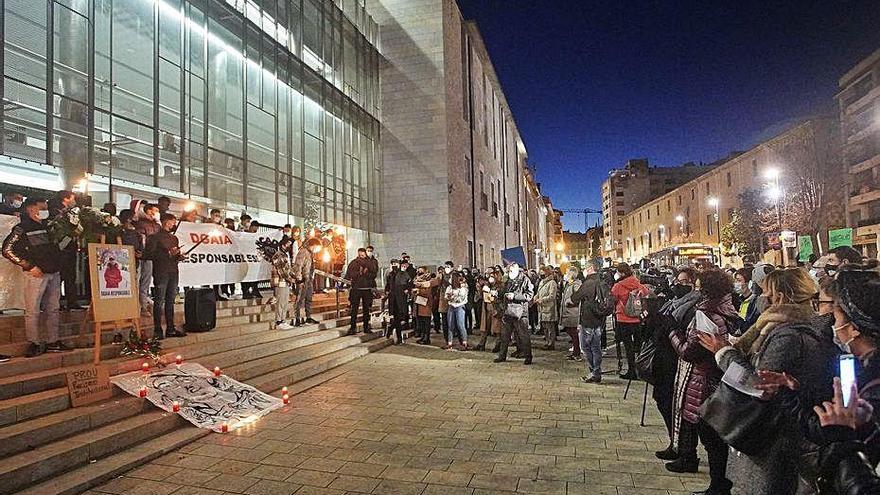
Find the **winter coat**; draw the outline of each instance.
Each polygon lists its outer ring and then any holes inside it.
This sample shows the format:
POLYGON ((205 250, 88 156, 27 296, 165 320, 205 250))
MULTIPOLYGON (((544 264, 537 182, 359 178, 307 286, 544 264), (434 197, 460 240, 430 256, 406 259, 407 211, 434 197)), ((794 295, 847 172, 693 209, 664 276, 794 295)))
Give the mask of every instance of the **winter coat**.
POLYGON ((362 258, 356 257, 349 263, 344 277, 352 282, 351 287, 352 290, 368 290, 375 287, 375 279, 378 273, 378 265, 368 258, 362 258))
MULTIPOLYGON (((735 361, 749 371, 762 370, 788 373, 800 382, 799 397, 809 409, 832 396, 832 380, 836 373, 837 348, 833 343, 830 330, 816 325, 809 305, 776 305, 766 309, 751 328, 731 347, 726 347, 717 353, 716 357, 722 373, 735 361)), ((815 450, 815 445, 805 441, 795 413, 791 413, 783 394, 771 403, 785 411, 784 417, 791 419, 780 429, 777 438, 767 438, 767 447, 759 454, 750 456, 739 454, 730 458, 727 476, 738 486, 748 483, 754 494, 778 495, 795 494, 799 477, 815 482, 806 454, 815 450)))
POLYGON ((503 304, 502 317, 513 317, 513 315, 519 313, 522 318, 528 318, 529 303, 532 301, 534 294, 534 289, 531 281, 527 275, 521 272, 519 276, 515 279, 508 277, 505 280, 503 289, 499 291, 499 297, 503 304), (512 296, 509 300, 507 294, 511 294, 512 296))
POLYGON ((292 268, 291 269, 291 273, 295 280, 308 282, 312 280, 314 273, 314 269, 312 253, 309 249, 300 249, 295 256, 292 268))
POLYGON ((441 278, 438 287, 438 311, 444 314, 448 311, 448 303, 445 297, 446 290, 450 283, 451 279, 451 274, 444 273, 441 278))
POLYGON ((61 268, 61 252, 56 243, 52 242, 47 230, 47 224, 45 220, 37 222, 25 215, 21 217, 21 222, 13 228, 2 244, 2 255, 23 270, 28 271, 36 266, 44 273, 50 274, 59 272, 61 268))
MULTIPOLYGON (((586 277, 579 287, 571 296, 572 303, 579 305, 579 324, 585 328, 591 328, 604 327, 606 322, 606 318, 596 314, 597 310, 596 305, 596 290, 607 290, 607 287, 601 279, 599 275, 595 273, 586 277)), ((606 292, 606 296, 611 297, 610 292, 606 292)))
POLYGON ((647 288, 639 282, 635 276, 629 276, 620 280, 612 286, 611 293, 616 300, 615 313, 616 319, 618 323, 640 323, 639 317, 630 317, 625 314, 625 306, 630 293, 633 291, 638 291, 643 295, 647 295, 649 292, 647 288))
MULTIPOLYGON (((482 293, 482 317, 480 322, 481 328, 481 332, 488 332, 494 335, 500 335, 502 327, 502 321, 503 303, 498 297, 484 291, 482 293)), ((485 284, 492 290, 500 291, 500 284, 497 283, 493 285, 485 284)))
POLYGON ((562 295, 560 306, 560 314, 559 325, 563 328, 574 328, 578 326, 580 319, 580 305, 572 302, 572 296, 582 286, 582 281, 578 279, 568 280, 563 282, 562 295))
POLYGON ((408 290, 412 287, 412 279, 408 273, 398 269, 389 271, 386 277, 385 289, 385 293, 387 297, 387 308, 390 315, 400 318, 405 317, 409 314, 408 290))
POLYGON ((558 285, 554 277, 550 276, 542 279, 539 284, 535 297, 535 302, 538 308, 539 320, 540 323, 550 322, 554 323, 558 321, 557 301, 557 295, 558 285))
MULTIPOLYGON (((693 369, 688 378, 682 403, 677 406, 681 408, 682 419, 695 425, 699 420, 701 415, 700 410, 703 403, 716 389, 720 381, 722 373, 715 361, 714 355, 702 346, 699 339, 700 332, 689 325, 674 328, 669 335, 670 342, 680 359, 693 365, 693 369)), ((719 299, 709 300, 703 300, 696 304, 695 309, 703 311, 718 328, 719 335, 726 336, 735 324, 738 319, 737 313, 732 303, 732 296, 728 294, 719 299)))
POLYGON ((466 284, 462 284, 458 289, 453 288, 451 285, 447 287, 443 298, 447 300, 448 309, 463 307, 468 303, 468 288, 466 284))
POLYGON ((672 346, 669 336, 671 332, 679 328, 686 329, 687 325, 693 320, 695 312, 694 306, 699 302, 699 292, 693 291, 683 296, 667 301, 656 312, 648 310, 648 316, 644 322, 644 327, 652 332, 652 340, 655 346, 655 352, 652 364, 652 371, 656 381, 655 390, 663 383, 674 383, 678 365, 678 354, 672 346))
POLYGON ((416 315, 422 317, 428 317, 432 316, 432 310, 435 305, 435 298, 434 289, 440 284, 440 279, 436 277, 427 277, 418 277, 414 282, 415 289, 414 290, 416 298, 420 297, 424 297, 426 301, 425 305, 416 304, 416 315))

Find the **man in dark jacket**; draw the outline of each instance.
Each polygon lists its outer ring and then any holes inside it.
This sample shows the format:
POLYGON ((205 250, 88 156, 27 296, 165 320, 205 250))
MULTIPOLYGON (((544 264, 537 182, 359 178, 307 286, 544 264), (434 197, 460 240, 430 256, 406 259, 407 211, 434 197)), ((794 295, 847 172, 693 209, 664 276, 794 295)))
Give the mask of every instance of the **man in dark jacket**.
POLYGON ((372 291, 376 284, 375 280, 379 266, 367 257, 367 250, 363 248, 358 248, 357 257, 350 262, 346 271, 345 278, 351 281, 351 288, 349 293, 350 307, 350 328, 348 334, 353 336, 357 331, 357 318, 359 309, 362 305, 362 319, 364 326, 364 333, 370 334, 370 310, 372 306, 372 291))
MULTIPOLYGON (((160 215, 158 205, 152 204, 144 204, 140 201, 133 201, 133 225, 137 234, 141 236, 141 244, 145 247, 147 238, 159 232, 161 228, 159 221, 160 215)), ((152 303, 150 296, 150 288, 153 283, 152 276, 152 260, 147 259, 142 256, 138 268, 139 272, 138 277, 139 297, 143 316, 150 316, 152 303)))
POLYGON ((528 318, 529 304, 534 296, 534 287, 527 275, 523 273, 518 264, 514 262, 508 266, 508 278, 499 296, 504 305, 502 320, 502 330, 499 353, 494 363, 506 362, 508 346, 511 334, 516 334, 518 350, 524 358, 524 364, 529 366, 532 362, 531 337, 528 326, 528 318))
POLYGON ((601 279, 598 272, 602 265, 602 259, 592 259, 586 266, 583 272, 585 279, 577 291, 571 295, 571 304, 580 305, 579 330, 579 343, 588 371, 588 375, 581 378, 587 383, 600 383, 602 375, 601 365, 602 361, 602 336, 605 329, 606 316, 602 315, 597 304, 597 291, 601 291, 607 301, 611 297, 610 290, 601 279))
POLYGON ((26 304, 25 324, 28 343, 27 357, 36 356, 46 351, 53 352, 62 352, 70 349, 59 340, 59 320, 61 275, 60 274, 62 257, 59 247, 50 240, 46 227, 47 201, 29 197, 23 204, 23 214, 20 221, 2 243, 2 253, 5 258, 22 268, 27 274, 24 287, 26 304), (46 318, 45 333, 41 335, 39 329, 41 309, 46 318))
POLYGON ((155 291, 153 308, 154 330, 154 337, 160 339, 167 337, 183 337, 186 333, 176 329, 174 323, 174 304, 178 289, 178 283, 179 277, 178 264, 183 258, 179 246, 179 240, 173 233, 177 224, 177 218, 172 213, 165 213, 160 216, 161 230, 147 238, 144 254, 144 258, 152 261, 152 274, 155 291), (163 313, 165 317, 166 330, 163 334, 162 319, 163 313))
POLYGON ((408 272, 401 269, 400 264, 395 258, 391 262, 391 269, 386 277, 385 286, 385 296, 387 300, 387 307, 389 315, 391 319, 390 326, 386 334, 386 338, 390 337, 392 331, 395 333, 399 344, 403 342, 402 329, 402 325, 409 313, 408 290, 413 286, 413 281, 408 272))

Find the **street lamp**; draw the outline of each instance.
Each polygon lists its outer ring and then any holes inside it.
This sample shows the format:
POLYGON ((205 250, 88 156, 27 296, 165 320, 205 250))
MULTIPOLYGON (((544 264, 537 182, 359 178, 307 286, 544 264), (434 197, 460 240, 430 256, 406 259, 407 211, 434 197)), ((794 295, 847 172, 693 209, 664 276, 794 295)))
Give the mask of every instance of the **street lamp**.
POLYGON ((665 233, 666 229, 665 225, 661 224, 660 226, 659 224, 659 235, 660 237, 659 242, 662 247, 665 237, 665 233))
POLYGON ((782 229, 781 219, 780 200, 782 199, 783 193, 780 184, 781 171, 777 168, 773 167, 766 170, 764 174, 766 178, 772 181, 772 183, 768 191, 768 197, 774 203, 776 211, 778 230, 782 229))
POLYGON ((719 210, 720 202, 718 198, 714 197, 710 197, 708 200, 709 205, 714 208, 714 218, 716 222, 716 228, 718 245, 719 253, 719 265, 720 263, 721 243, 720 220, 720 215, 719 210))
POLYGON ((684 235, 684 221, 685 219, 683 215, 678 215, 674 218, 679 224, 680 230, 680 234, 683 239, 684 235))

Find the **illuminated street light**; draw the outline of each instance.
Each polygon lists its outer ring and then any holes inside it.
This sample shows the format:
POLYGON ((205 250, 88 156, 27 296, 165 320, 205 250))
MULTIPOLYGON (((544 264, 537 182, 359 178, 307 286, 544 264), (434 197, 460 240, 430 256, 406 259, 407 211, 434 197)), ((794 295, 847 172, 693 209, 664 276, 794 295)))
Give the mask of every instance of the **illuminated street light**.
POLYGON ((773 167, 766 169, 764 173, 765 178, 773 180, 778 180, 780 173, 779 169, 774 167, 773 167))
POLYGON ((555 244, 555 249, 560 252, 564 250, 564 243, 560 241, 555 244))
POLYGON ((779 203, 778 202, 782 195, 782 191, 778 187, 774 186, 767 190, 767 195, 770 200, 775 203, 779 203))

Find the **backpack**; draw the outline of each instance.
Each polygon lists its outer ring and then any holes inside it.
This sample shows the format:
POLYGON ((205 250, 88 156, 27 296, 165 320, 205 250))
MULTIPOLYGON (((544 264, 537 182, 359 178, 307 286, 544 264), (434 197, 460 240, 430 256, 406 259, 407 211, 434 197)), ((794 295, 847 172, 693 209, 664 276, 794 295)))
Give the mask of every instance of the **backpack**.
POLYGON ((624 314, 629 317, 634 318, 640 318, 644 309, 644 297, 640 289, 635 289, 629 292, 624 308, 624 314))
POLYGON ((615 301, 613 297, 611 297, 610 290, 604 282, 599 281, 596 286, 595 293, 595 308, 594 312, 597 317, 606 317, 614 313, 615 307, 615 301))

